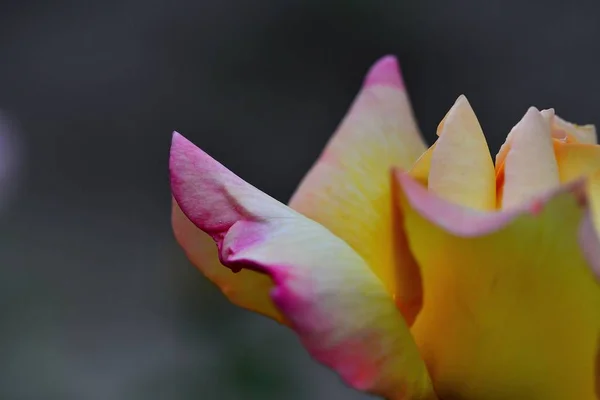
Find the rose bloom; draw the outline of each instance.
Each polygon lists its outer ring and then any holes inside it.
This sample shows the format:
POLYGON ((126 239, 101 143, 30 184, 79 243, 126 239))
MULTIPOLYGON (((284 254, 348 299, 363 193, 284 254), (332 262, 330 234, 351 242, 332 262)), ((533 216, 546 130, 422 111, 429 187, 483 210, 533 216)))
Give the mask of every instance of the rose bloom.
POLYGON ((599 250, 595 226, 600 214, 600 153, 594 126, 577 126, 557 117, 552 110, 529 109, 508 135, 494 163, 478 120, 465 97, 461 95, 438 126, 436 143, 427 149, 419 133, 395 57, 388 56, 373 65, 353 106, 287 206, 251 186, 180 135, 174 132, 170 158, 170 173, 173 199, 172 219, 175 236, 189 258, 233 303, 277 320, 293 329, 314 358, 338 373, 348 386, 389 399, 485 400, 490 399, 590 400, 600 398, 600 287, 593 271, 598 270, 599 250))

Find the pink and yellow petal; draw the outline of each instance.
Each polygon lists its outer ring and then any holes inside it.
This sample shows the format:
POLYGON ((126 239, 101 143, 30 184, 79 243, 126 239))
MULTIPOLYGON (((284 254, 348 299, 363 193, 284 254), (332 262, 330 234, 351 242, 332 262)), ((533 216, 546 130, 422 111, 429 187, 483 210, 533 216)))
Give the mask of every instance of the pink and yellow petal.
POLYGON ((406 324, 384 286, 362 258, 352 248, 321 225, 303 216, 249 185, 181 136, 174 134, 170 164, 173 195, 185 216, 197 227, 211 236, 215 241, 221 263, 234 271, 250 271, 264 274, 272 280, 274 286, 270 293, 272 301, 299 336, 303 344, 314 358, 338 372, 343 379, 354 388, 395 400, 406 399, 435 399, 427 371, 406 324))
POLYGON ((426 149, 415 122, 407 93, 399 73, 396 58, 389 56, 382 59, 372 67, 365 80, 363 87, 347 115, 327 145, 319 159, 309 172, 290 201, 290 206, 306 216, 324 225, 333 233, 347 242, 364 259, 383 282, 389 293, 396 297, 400 305, 418 304, 420 300, 420 285, 418 281, 418 270, 409 253, 397 250, 406 244, 402 232, 396 231, 397 219, 392 206, 391 181, 391 171, 393 167, 409 168, 426 149))
POLYGON ((596 357, 600 332, 600 294, 579 242, 587 217, 584 189, 581 182, 523 208, 491 213, 477 211, 444 201, 431 193, 407 175, 401 174, 400 179, 400 202, 411 249, 421 268, 424 287, 424 305, 412 329, 415 339, 428 366, 439 398, 489 399, 523 398, 532 399, 596 399, 595 383, 597 374, 596 357))
POLYGON ((272 280, 264 274, 249 270, 234 272, 221 264, 217 248, 213 239, 194 225, 181 210, 177 203, 173 200, 172 215, 172 224, 175 236, 178 242, 184 250, 189 260, 211 281, 220 288, 223 293, 232 303, 272 318, 280 322, 284 323, 281 313, 274 305, 270 297, 270 291, 273 286, 272 280))

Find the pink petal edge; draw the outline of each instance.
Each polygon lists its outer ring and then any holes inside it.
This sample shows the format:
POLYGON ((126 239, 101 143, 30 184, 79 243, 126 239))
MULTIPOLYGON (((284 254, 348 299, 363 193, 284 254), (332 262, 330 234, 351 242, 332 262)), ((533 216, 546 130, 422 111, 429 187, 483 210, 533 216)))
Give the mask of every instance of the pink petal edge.
POLYGON ((384 85, 393 86, 403 90, 405 86, 402 78, 398 61, 396 57, 392 55, 388 55, 378 60, 370 69, 366 76, 364 83, 365 87, 376 85, 384 85))
POLYGON ((586 204, 585 182, 580 180, 562 186, 531 202, 525 204, 521 207, 513 209, 489 212, 475 210, 443 200, 428 190, 406 173, 397 171, 395 175, 402 191, 411 206, 423 217, 456 236, 465 237, 471 237, 489 234, 502 228, 518 217, 525 214, 535 215, 540 213, 548 202, 561 194, 568 193, 576 197, 581 204, 586 204))
POLYGON ((449 233, 459 237, 473 237, 491 234, 503 228, 519 217, 525 215, 536 215, 540 213, 547 203, 559 196, 569 195, 574 197, 584 210, 584 214, 580 223, 578 237, 582 252, 595 275, 600 279, 600 239, 594 224, 588 201, 585 180, 581 179, 562 186, 519 208, 492 212, 484 212, 471 209, 445 201, 429 191, 409 175, 401 171, 395 171, 396 179, 399 184, 401 194, 404 195, 410 206, 424 218, 443 229, 449 233))
POLYGON ((360 257, 343 241, 330 233, 326 228, 306 218, 249 185, 178 133, 174 131, 169 165, 173 196, 183 212, 197 227, 211 235, 217 244, 221 263, 234 271, 245 268, 269 274, 275 285, 271 292, 272 300, 285 315, 307 349, 314 358, 334 370, 352 387, 379 395, 396 398, 408 383, 415 390, 421 390, 429 379, 416 348, 398 338, 402 334, 410 336, 403 320, 383 286, 360 257), (406 363, 422 368, 410 382, 394 374, 406 363), (299 251, 298 244, 311 242, 316 246, 309 251, 299 251), (357 317, 366 319, 357 325, 357 317), (342 310, 354 310, 356 315, 342 310))

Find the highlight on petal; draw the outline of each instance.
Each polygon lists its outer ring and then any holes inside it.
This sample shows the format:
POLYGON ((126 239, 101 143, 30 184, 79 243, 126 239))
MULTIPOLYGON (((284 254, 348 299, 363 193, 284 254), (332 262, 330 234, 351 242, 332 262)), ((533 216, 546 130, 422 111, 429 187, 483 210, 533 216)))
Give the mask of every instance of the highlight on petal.
POLYGON ((558 168, 548 122, 535 107, 531 107, 520 122, 512 129, 510 134, 511 140, 510 147, 506 155, 506 159, 503 166, 503 178, 498 180, 503 182, 501 202, 502 208, 508 208, 517 206, 555 188, 560 184, 558 168))
POLYGON ((494 398, 561 399, 595 399, 596 357, 600 327, 600 291, 586 259, 585 249, 580 246, 580 237, 597 240, 584 230, 589 224, 585 198, 584 182, 580 181, 566 186, 535 203, 499 212, 481 212, 448 202, 428 191, 406 174, 398 174, 399 197, 411 249, 421 268, 424 291, 424 305, 411 331, 429 368, 439 398, 453 398, 457 395, 467 399, 489 398, 491 387, 494 391, 494 398))
POLYGON ((395 297, 406 319, 410 322, 420 307, 421 291, 418 268, 406 248, 406 240, 402 231, 397 229, 400 216, 394 215, 391 190, 391 171, 393 167, 409 168, 426 149, 414 119, 409 99, 400 75, 397 60, 389 55, 376 63, 369 72, 362 88, 350 110, 325 148, 321 156, 304 179, 290 201, 290 206, 304 215, 322 224, 337 236, 343 239, 364 259, 383 282, 389 293, 395 297))
POLYGON ((489 210, 496 208, 496 182, 494 166, 483 132, 474 112, 465 96, 461 95, 440 124, 439 137, 431 156, 428 186, 431 191, 449 201, 476 209, 489 210))
POLYGON ((314 358, 338 372, 343 379, 354 388, 393 399, 435 399, 427 371, 406 324, 384 286, 361 257, 342 240, 317 223, 303 216, 249 185, 180 135, 174 133, 170 160, 171 182, 173 195, 185 216, 197 227, 211 236, 216 242, 221 263, 234 271, 250 270, 268 275, 273 281, 272 300, 298 335, 306 348, 314 358))

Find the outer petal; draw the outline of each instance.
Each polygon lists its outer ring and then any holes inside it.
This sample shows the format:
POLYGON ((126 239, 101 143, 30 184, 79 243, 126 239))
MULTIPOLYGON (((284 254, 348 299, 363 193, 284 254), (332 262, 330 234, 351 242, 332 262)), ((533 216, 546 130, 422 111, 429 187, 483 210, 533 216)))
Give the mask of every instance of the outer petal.
POLYGON ((307 175, 290 201, 290 206, 303 214, 327 227, 333 233, 344 240, 364 258, 384 284, 389 292, 395 296, 407 319, 411 319, 420 305, 421 296, 418 269, 406 248, 406 241, 401 231, 397 229, 398 217, 393 215, 391 188, 391 167, 409 168, 426 149, 414 120, 408 96, 400 76, 396 59, 388 56, 376 63, 366 77, 364 85, 348 114, 326 147, 320 158, 307 175))
POLYGON ((578 241, 579 233, 586 226, 582 182, 578 183, 557 194, 520 210, 486 213, 458 206, 436 197, 406 175, 400 175, 401 199, 410 246, 421 267, 424 287, 424 306, 411 330, 428 365, 439 398, 484 399, 596 399, 595 383, 598 372, 596 361, 600 331, 600 289, 589 269, 578 241))
POLYGON ((465 96, 460 96, 454 105, 440 124, 439 135, 435 148, 432 152, 428 180, 428 186, 431 191, 448 200, 456 203, 478 209, 489 210, 496 209, 496 183, 494 167, 483 132, 475 114, 465 96))
POLYGON ((178 134, 174 134, 170 164, 173 195, 184 213, 196 226, 213 237, 216 241, 221 262, 234 271, 246 269, 263 273, 271 277, 276 287, 270 292, 273 301, 299 335, 304 345, 316 359, 337 371, 347 383, 355 388, 394 399, 427 399, 434 398, 427 372, 405 323, 386 290, 361 257, 344 242, 319 224, 304 217, 243 181, 178 134))
MULTIPOLYGON (((581 178, 587 178, 587 187, 590 205, 590 211, 591 215, 590 224, 588 228, 590 232, 600 232, 600 146, 580 143, 572 143, 554 140, 554 149, 561 182, 569 182, 581 178)), ((600 247, 597 240, 589 235, 585 235, 581 237, 584 242, 584 246, 591 265, 600 278, 600 247)))
POLYGON ((280 312, 276 308, 271 300, 269 293, 273 286, 272 280, 264 274, 250 270, 244 270, 235 272, 223 266, 219 260, 218 250, 213 239, 194 225, 181 210, 177 203, 173 200, 172 219, 172 225, 176 239, 185 251, 188 258, 205 276, 219 287, 222 291, 234 304, 262 314, 272 318, 280 322, 284 322, 280 312))

